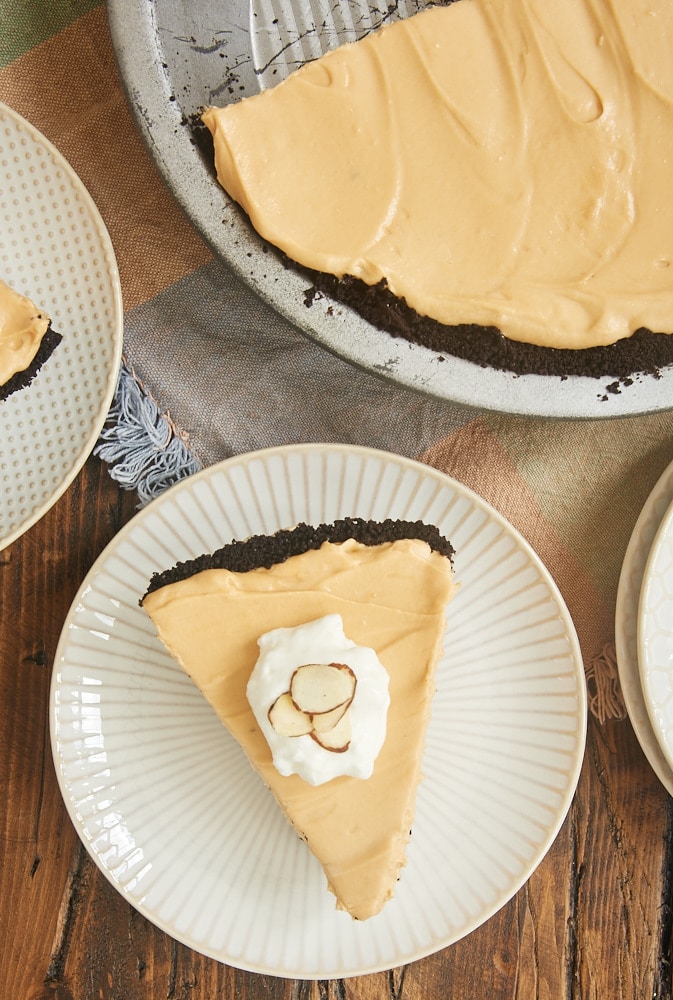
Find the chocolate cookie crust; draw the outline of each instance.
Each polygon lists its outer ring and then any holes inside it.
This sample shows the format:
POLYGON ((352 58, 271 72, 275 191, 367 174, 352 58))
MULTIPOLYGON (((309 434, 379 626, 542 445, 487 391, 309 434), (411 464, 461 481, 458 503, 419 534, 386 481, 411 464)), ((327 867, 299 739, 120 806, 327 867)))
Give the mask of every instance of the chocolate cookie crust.
POLYGON ((36 376, 42 366, 48 359, 61 341, 63 337, 57 332, 50 325, 42 338, 39 349, 29 367, 23 371, 15 373, 7 382, 0 386, 0 402, 6 400, 11 394, 28 386, 36 376))
POLYGON ((641 327, 629 337, 610 345, 577 349, 560 349, 513 341, 503 336, 498 328, 466 323, 449 326, 419 314, 402 299, 397 298, 383 281, 371 286, 352 276, 339 277, 309 270, 307 274, 313 284, 305 293, 305 304, 310 307, 317 293, 322 293, 353 309, 375 327, 395 337, 405 339, 441 354, 449 355, 487 367, 511 372, 518 375, 535 374, 565 377, 573 376, 604 377, 626 380, 637 374, 657 375, 662 367, 673 364, 673 332, 653 332, 641 327))
MULTIPOLYGON (((340 277, 306 268, 293 261, 281 251, 262 240, 263 248, 279 256, 287 268, 303 274, 310 283, 304 293, 304 304, 310 308, 321 294, 353 310, 374 327, 390 335, 427 348, 440 356, 452 356, 484 367, 510 372, 516 375, 535 374, 560 377, 585 376, 598 379, 609 377, 626 386, 638 375, 659 376, 661 369, 673 365, 673 329, 655 332, 642 328, 611 345, 576 349, 551 348, 509 340, 494 326, 486 327, 471 323, 445 325, 420 314, 391 292, 384 279, 374 286, 350 275, 340 277)), ((212 136, 198 115, 184 122, 190 127, 193 140, 201 151, 206 164, 214 177, 212 136)), ((245 212, 238 206, 241 216, 251 224, 245 212)))
POLYGON ((444 538, 436 527, 423 522, 388 519, 377 521, 349 517, 313 527, 302 522, 291 529, 282 529, 271 535, 254 535, 243 541, 236 540, 210 553, 179 563, 167 570, 154 574, 144 596, 162 587, 209 569, 225 569, 241 573, 260 568, 267 568, 285 561, 289 558, 320 547, 324 542, 341 543, 352 539, 364 545, 373 546, 402 539, 421 539, 432 549, 452 561, 454 550, 448 539, 444 538))

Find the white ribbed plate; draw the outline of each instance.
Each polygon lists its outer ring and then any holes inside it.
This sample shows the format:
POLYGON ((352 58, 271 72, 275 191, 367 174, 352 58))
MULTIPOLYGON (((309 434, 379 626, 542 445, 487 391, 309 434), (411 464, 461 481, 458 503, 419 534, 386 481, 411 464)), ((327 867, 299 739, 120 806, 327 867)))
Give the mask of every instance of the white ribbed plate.
POLYGON ((74 601, 57 650, 51 700, 52 745, 59 782, 73 822, 99 867, 136 908, 183 943, 230 965, 274 975, 305 979, 345 977, 395 967, 443 948, 477 927, 512 897, 541 861, 563 822, 578 780, 585 742, 586 698, 582 661, 572 621, 547 571, 527 544, 503 518, 469 490, 428 466, 385 453, 344 446, 298 445, 236 457, 181 482, 133 518, 99 557, 74 601), (448 655, 441 661, 408 860, 394 898, 376 918, 358 924, 336 909, 319 866, 279 812, 273 800, 200 694, 165 652, 138 603, 153 572, 236 539, 306 521, 313 524, 343 516, 418 518, 434 523, 454 542, 460 591, 448 609, 448 655))
POLYGON ((645 703, 654 734, 669 767, 673 769, 673 503, 663 517, 656 533, 646 562, 638 609, 637 642, 640 679, 645 703))
POLYGON ((64 338, 30 385, 0 403, 0 550, 8 545, 42 517, 71 483, 92 450, 109 409, 117 379, 122 348, 123 312, 116 260, 108 232, 87 190, 62 156, 31 124, 0 102, 0 278, 30 298, 52 317, 54 327, 64 338))
POLYGON ((669 793, 673 796, 673 771, 662 751, 648 713, 640 677, 638 646, 638 628, 640 593, 653 541, 669 506, 673 501, 673 462, 664 471, 652 490, 640 513, 628 544, 621 570, 617 594, 615 618, 615 642, 620 683, 630 721, 642 750, 657 776, 669 793))

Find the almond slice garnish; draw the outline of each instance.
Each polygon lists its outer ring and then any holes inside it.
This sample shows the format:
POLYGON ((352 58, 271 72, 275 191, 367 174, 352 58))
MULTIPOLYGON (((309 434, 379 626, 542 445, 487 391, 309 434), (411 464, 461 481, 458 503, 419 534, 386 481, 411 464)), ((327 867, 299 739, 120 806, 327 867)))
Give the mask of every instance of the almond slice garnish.
POLYGON ((321 713, 314 713, 310 716, 313 726, 313 730, 317 733, 327 732, 333 729, 339 723, 350 707, 352 699, 327 712, 321 713))
POLYGON ((326 750, 333 752, 345 752, 349 747, 352 733, 351 730, 350 715, 344 714, 336 725, 328 731, 322 732, 318 732, 315 728, 311 733, 312 738, 322 747, 326 750))
POLYGON ((310 734, 314 725, 311 717, 297 708, 288 691, 278 697, 268 711, 268 719, 275 731, 281 736, 294 737, 310 734))
POLYGON ((301 711, 310 715, 325 714, 351 702, 355 692, 356 678, 350 667, 339 663, 323 664, 312 663, 300 666, 294 672, 291 679, 289 692, 296 707, 301 711))

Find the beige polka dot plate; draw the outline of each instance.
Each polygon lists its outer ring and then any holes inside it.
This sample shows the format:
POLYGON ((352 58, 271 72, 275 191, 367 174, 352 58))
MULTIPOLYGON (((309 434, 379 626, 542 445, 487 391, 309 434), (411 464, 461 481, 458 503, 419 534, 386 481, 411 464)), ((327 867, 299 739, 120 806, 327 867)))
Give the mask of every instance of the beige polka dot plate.
POLYGON ((17 291, 30 297, 52 317, 53 326, 64 338, 30 385, 0 403, 0 549, 4 548, 40 519, 70 485, 95 445, 115 389, 122 349, 123 313, 117 265, 108 232, 88 192, 63 156, 27 121, 0 102, 0 276, 17 291))

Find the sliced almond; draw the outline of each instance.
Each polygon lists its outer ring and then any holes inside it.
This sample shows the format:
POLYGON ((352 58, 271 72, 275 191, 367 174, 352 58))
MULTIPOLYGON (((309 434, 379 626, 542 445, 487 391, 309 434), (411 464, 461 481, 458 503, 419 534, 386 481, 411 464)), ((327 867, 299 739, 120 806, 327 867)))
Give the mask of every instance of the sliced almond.
POLYGON ((313 713, 311 717, 313 728, 317 734, 330 731, 339 723, 348 710, 352 702, 352 698, 350 700, 327 712, 321 713, 313 713))
POLYGON ((307 714, 324 714, 350 702, 354 694, 357 679, 351 668, 344 664, 319 664, 313 663, 300 666, 293 673, 290 686, 290 693, 296 707, 307 714))
POLYGON ((297 708, 288 691, 278 697, 268 711, 268 719, 275 731, 280 735, 290 737, 296 737, 310 733, 313 727, 311 717, 297 708))
POLYGON ((326 750, 333 752, 345 752, 349 747, 352 734, 350 716, 347 712, 334 727, 326 732, 319 732, 314 729, 311 733, 312 738, 322 747, 326 750))

